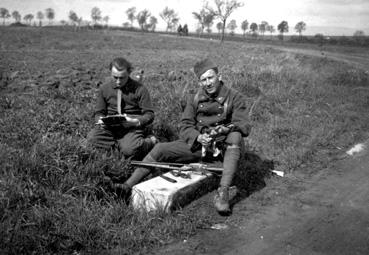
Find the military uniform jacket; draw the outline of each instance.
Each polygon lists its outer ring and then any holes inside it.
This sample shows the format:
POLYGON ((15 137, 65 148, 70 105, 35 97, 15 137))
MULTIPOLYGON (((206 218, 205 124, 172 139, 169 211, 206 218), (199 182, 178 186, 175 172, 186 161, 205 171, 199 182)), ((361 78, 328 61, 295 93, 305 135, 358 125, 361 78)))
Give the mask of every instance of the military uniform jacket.
POLYGON ((180 122, 180 138, 183 140, 195 150, 201 147, 197 140, 198 135, 202 133, 204 129, 210 128, 219 125, 227 125, 232 123, 234 126, 231 131, 237 131, 241 133, 243 137, 248 136, 251 128, 248 118, 248 111, 246 105, 246 100, 244 96, 237 91, 226 86, 221 81, 221 86, 217 95, 210 97, 205 90, 201 89, 193 96, 189 97, 180 122))
POLYGON ((150 96, 147 88, 140 83, 130 78, 129 78, 126 84, 120 88, 116 87, 114 81, 110 79, 100 87, 97 98, 97 102, 95 110, 95 117, 96 121, 102 116, 118 114, 117 107, 117 91, 118 89, 122 90, 121 112, 134 115, 139 115, 135 117, 137 117, 141 123, 141 127, 144 127, 149 124, 153 122, 154 118, 154 109, 152 105, 150 96))

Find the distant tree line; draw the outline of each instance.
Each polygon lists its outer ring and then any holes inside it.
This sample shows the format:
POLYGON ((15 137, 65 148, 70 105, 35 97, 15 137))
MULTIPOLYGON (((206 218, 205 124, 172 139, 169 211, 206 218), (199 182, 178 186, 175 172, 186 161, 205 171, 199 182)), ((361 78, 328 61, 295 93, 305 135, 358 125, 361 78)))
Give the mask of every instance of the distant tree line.
MULTIPOLYGON (((5 25, 6 18, 7 19, 8 19, 12 17, 16 23, 20 23, 22 18, 21 14, 16 10, 14 11, 10 14, 9 10, 5 8, 1 7, 0 10, 0 16, 3 20, 3 25, 5 25)), ((45 17, 49 20, 49 24, 53 24, 52 23, 55 17, 55 12, 52 8, 48 8, 43 12, 39 11, 38 13, 37 11, 36 17, 39 21, 39 26, 42 26, 42 21, 45 17)), ((23 20, 29 25, 31 25, 35 17, 33 14, 30 13, 23 16, 23 20)))
MULTIPOLYGON (((212 4, 206 1, 203 5, 200 10, 192 12, 193 17, 197 22, 197 28, 195 32, 200 36, 204 35, 204 31, 210 35, 213 33, 212 28, 215 25, 221 41, 223 41, 227 30, 230 36, 235 36, 238 25, 236 19, 230 19, 233 12, 237 9, 243 6, 243 3, 237 0, 212 0, 212 4), (216 20, 219 21, 215 24, 216 20)), ((252 38, 265 37, 265 33, 269 33, 271 39, 277 28, 279 32, 277 38, 284 41, 284 35, 289 32, 289 26, 288 22, 284 20, 279 23, 276 28, 266 21, 262 21, 259 25, 255 22, 250 22, 246 19, 241 22, 242 37, 251 36, 252 38)), ((159 20, 149 12, 148 8, 139 11, 134 7, 130 7, 125 12, 128 21, 122 24, 125 29, 134 29, 135 22, 137 22, 138 28, 143 31, 155 31, 159 20)), ((110 19, 109 16, 103 16, 99 7, 93 7, 91 10, 91 22, 85 21, 74 11, 70 9, 68 17, 70 22, 62 20, 60 24, 67 25, 74 25, 77 29, 83 25, 98 28, 107 27, 110 19)), ((179 24, 180 19, 174 9, 166 7, 159 13, 160 18, 166 23, 165 32, 176 32, 180 35, 188 35, 188 26, 179 24)), ((294 42, 301 42, 312 41, 311 37, 304 37, 303 34, 307 27, 305 21, 300 21, 295 25, 294 29, 298 35, 290 37, 294 42)), ((5 8, 0 8, 0 17, 4 26, 6 20, 12 17, 16 23, 20 23, 22 17, 20 13, 16 10, 11 13, 5 8)), ((42 20, 46 17, 49 21, 50 26, 55 18, 55 12, 52 8, 48 8, 43 12, 39 11, 36 15, 38 22, 38 26, 42 26, 42 20)), ((355 43, 366 41, 366 36, 362 30, 358 30, 353 35, 355 43)), ((23 19, 27 25, 32 25, 32 22, 36 17, 32 14, 25 14, 23 19)), ((316 34, 314 41, 323 41, 325 44, 328 39, 321 34, 316 34)), ((35 20, 33 25, 37 25, 35 20)))

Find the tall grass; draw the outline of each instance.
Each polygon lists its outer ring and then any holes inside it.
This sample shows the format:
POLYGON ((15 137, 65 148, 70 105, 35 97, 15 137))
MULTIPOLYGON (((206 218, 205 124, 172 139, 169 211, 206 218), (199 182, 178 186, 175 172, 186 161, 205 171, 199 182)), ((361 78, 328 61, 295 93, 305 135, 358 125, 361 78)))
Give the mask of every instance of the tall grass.
MULTIPOLYGON (((276 168, 292 174, 305 166, 326 164, 335 153, 367 135, 368 124, 369 80, 368 73, 328 59, 308 57, 286 53, 267 47, 234 43, 218 44, 214 42, 190 40, 153 35, 146 35, 114 31, 110 33, 60 31, 32 29, 14 30, 2 28, 1 41, 0 124, 0 250, 10 254, 71 253, 75 251, 100 251, 114 249, 123 254, 130 254, 137 251, 144 253, 155 247, 194 234, 197 229, 205 227, 214 222, 211 214, 203 212, 214 208, 198 208, 189 206, 170 215, 160 212, 153 214, 139 214, 114 194, 101 188, 100 184, 104 174, 119 173, 124 180, 134 169, 111 153, 103 154, 96 151, 87 151, 81 146, 87 133, 93 126, 92 114, 98 85, 109 75, 106 67, 112 58, 119 55, 125 56, 133 62, 137 69, 145 69, 144 82, 151 92, 154 104, 157 110, 153 130, 162 140, 174 140, 178 134, 177 124, 179 120, 183 93, 197 87, 191 68, 196 59, 209 55, 219 63, 224 82, 244 93, 250 110, 249 117, 254 129, 247 140, 248 149, 273 161, 276 168)), ((247 165, 245 171, 255 166, 247 165)))

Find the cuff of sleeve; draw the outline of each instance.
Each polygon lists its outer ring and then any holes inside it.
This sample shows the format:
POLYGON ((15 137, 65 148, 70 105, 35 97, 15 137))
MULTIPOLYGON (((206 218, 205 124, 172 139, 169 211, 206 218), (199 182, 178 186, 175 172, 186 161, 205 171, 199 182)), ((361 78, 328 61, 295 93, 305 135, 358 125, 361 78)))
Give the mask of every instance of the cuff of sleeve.
POLYGON ((195 141, 194 142, 191 147, 191 151, 193 152, 199 150, 201 148, 201 144, 199 142, 195 141))
POLYGON ((199 149, 201 146, 201 145, 197 140, 197 138, 200 133, 199 134, 193 137, 189 140, 189 144, 191 145, 191 151, 195 151, 199 149))
POLYGON ((138 127, 140 127, 144 125, 145 125, 146 121, 145 123, 145 118, 141 116, 139 116, 138 118, 137 116, 138 122, 139 122, 138 127))
POLYGON ((95 119, 96 123, 101 117, 104 117, 104 115, 100 115, 102 114, 98 115, 95 115, 95 119))
POLYGON ((152 122, 154 118, 154 115, 149 113, 149 112, 142 115, 137 116, 136 118, 139 120, 141 128, 142 127, 144 127, 152 122))

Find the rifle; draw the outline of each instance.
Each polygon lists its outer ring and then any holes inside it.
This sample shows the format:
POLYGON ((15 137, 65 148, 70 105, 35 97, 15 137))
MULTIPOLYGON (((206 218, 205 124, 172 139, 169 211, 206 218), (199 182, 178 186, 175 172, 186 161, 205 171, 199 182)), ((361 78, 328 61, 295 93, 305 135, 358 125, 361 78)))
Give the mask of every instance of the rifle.
MULTIPOLYGON (((212 174, 216 174, 218 175, 222 173, 224 169, 222 168, 214 167, 210 167, 205 164, 199 163, 194 163, 186 164, 176 163, 154 162, 131 161, 130 160, 130 164, 136 166, 140 166, 157 168, 170 170, 170 172, 173 176, 178 177, 187 178, 187 179, 191 178, 190 174, 185 172, 193 171, 192 172, 194 173, 204 175, 211 173, 212 174)), ((168 181, 172 182, 176 182, 177 181, 166 176, 160 175, 160 177, 161 177, 168 181)))
MULTIPOLYGON (((186 164, 176 163, 154 162, 131 161, 130 160, 130 164, 136 166, 140 166, 158 168, 164 169, 171 170, 170 172, 173 176, 178 177, 187 178, 187 179, 191 178, 190 174, 185 172, 191 171, 194 173, 202 175, 211 174, 215 174, 219 176, 224 170, 223 168, 209 167, 205 164, 201 163, 194 163, 186 164)), ((284 177, 284 172, 275 170, 271 170, 271 172, 281 177, 284 177)), ((169 177, 162 175, 159 176, 172 183, 176 183, 177 181, 169 177)))

